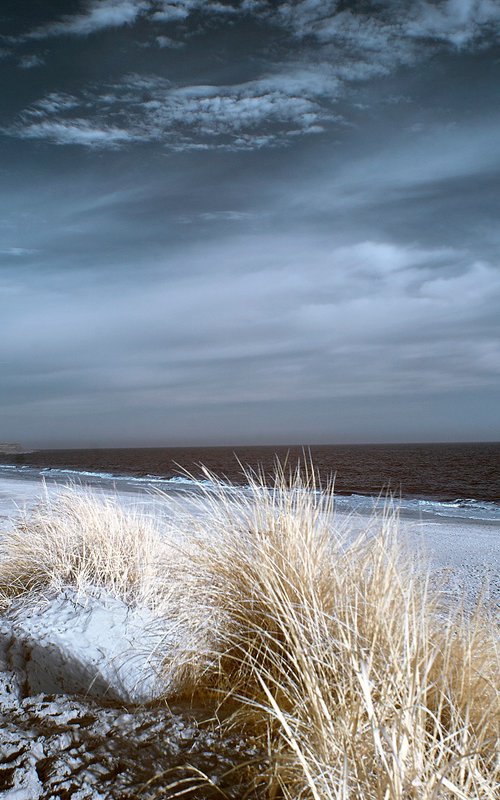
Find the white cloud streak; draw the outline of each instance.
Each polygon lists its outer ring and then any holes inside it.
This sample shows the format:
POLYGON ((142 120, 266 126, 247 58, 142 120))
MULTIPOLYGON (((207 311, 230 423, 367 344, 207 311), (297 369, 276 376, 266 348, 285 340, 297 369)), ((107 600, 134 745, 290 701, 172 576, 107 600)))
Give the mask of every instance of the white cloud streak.
POLYGON ((245 83, 225 86, 196 86, 172 87, 168 81, 152 76, 128 76, 105 91, 94 93, 89 90, 81 97, 59 93, 47 95, 24 112, 9 132, 22 138, 43 139, 59 144, 78 144, 95 148, 112 148, 135 141, 157 141, 172 149, 213 148, 238 150, 283 144, 292 136, 321 132, 323 122, 335 120, 335 116, 323 100, 328 91, 332 98, 338 90, 338 82, 324 70, 316 83, 313 74, 303 70, 280 74, 245 83))
POLYGON ((82 10, 79 14, 68 15, 31 31, 22 38, 37 39, 44 39, 57 36, 87 36, 108 29, 132 25, 141 17, 156 23, 176 23, 185 21, 195 12, 228 16, 234 15, 253 7, 252 2, 240 4, 216 2, 218 0, 177 0, 173 3, 166 0, 88 0, 82 4, 82 10))
POLYGON ((390 0, 385 4, 378 4, 369 12, 362 3, 354 3, 349 11, 339 10, 339 0, 301 0, 276 4, 263 0, 174 0, 86 0, 80 13, 63 17, 28 33, 25 38, 40 39, 65 35, 86 36, 107 29, 133 24, 140 18, 156 23, 173 24, 186 21, 195 13, 207 16, 229 17, 251 15, 272 21, 275 25, 288 29, 298 38, 315 37, 321 42, 334 41, 347 35, 355 39, 358 46, 379 50, 383 43, 401 48, 403 41, 413 38, 441 41, 457 47, 467 46, 486 35, 500 33, 500 10, 497 0, 439 0, 431 3, 426 0, 417 0, 407 6, 395 0, 390 0))
MULTIPOLYGON (((337 0, 304 0, 274 4, 252 0, 220 2, 215 0, 91 0, 83 5, 81 13, 61 19, 27 34, 32 38, 66 35, 87 35, 108 28, 134 24, 139 18, 155 22, 156 45, 167 48, 182 47, 183 41, 158 33, 159 26, 170 32, 177 22, 187 21, 193 14, 223 19, 237 15, 251 15, 285 29, 305 42, 299 62, 277 64, 253 80, 231 85, 174 85, 158 76, 128 76, 108 87, 88 88, 73 98, 53 93, 26 109, 6 131, 19 138, 44 140, 60 145, 75 144, 91 148, 117 148, 136 142, 157 142, 172 150, 244 150, 286 145, 295 137, 319 133, 341 119, 335 112, 335 101, 349 90, 350 84, 390 73, 402 65, 416 63, 441 44, 464 48, 500 32, 500 5, 492 0, 442 0, 436 4, 420 0, 407 9, 394 0, 367 14, 355 3, 350 10, 341 10, 337 0)), ((35 66, 34 54, 20 66, 35 66)))
POLYGON ((95 149, 105 148, 114 149, 127 143, 135 142, 140 138, 129 131, 108 125, 100 127, 99 125, 84 119, 75 118, 69 121, 44 120, 25 126, 22 131, 22 138, 29 139, 41 139, 61 145, 79 145, 95 149))
POLYGON ((133 24, 151 5, 147 0, 92 0, 85 4, 81 13, 74 15, 67 15, 59 20, 31 31, 25 38, 38 39, 44 39, 55 36, 69 35, 86 36, 110 28, 133 24))
POLYGON ((33 255, 39 252, 37 249, 26 248, 20 247, 10 247, 5 249, 0 249, 0 256, 8 256, 17 258, 27 256, 33 255))

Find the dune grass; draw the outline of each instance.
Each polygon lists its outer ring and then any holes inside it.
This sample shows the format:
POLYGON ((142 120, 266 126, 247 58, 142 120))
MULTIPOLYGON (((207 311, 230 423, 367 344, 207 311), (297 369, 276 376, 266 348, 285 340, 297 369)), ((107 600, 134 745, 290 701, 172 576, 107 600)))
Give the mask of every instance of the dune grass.
POLYGON ((169 560, 166 556, 167 541, 160 534, 157 522, 134 507, 122 508, 115 498, 67 487, 52 500, 48 495, 31 510, 22 514, 19 520, 0 537, 0 605, 7 606, 14 598, 28 594, 45 592, 71 586, 83 592, 89 587, 103 588, 119 598, 148 605, 157 605, 161 586, 166 586, 164 568, 169 560))
MULTIPOLYGON (((157 525, 109 501, 67 495, 49 509, 41 507, 4 538, 0 550, 0 593, 5 596, 70 582, 79 585, 96 583, 137 602, 157 603, 163 615, 174 614, 191 634, 188 646, 165 654, 165 671, 176 676, 176 697, 189 698, 215 715, 221 726, 256 738, 267 752, 267 768, 246 766, 247 796, 293 800, 494 800, 498 786, 499 700, 498 627, 491 615, 479 608, 472 614, 446 606, 430 587, 427 575, 398 544, 397 515, 384 511, 361 533, 353 534, 345 520, 339 527, 330 490, 318 491, 312 471, 288 477, 278 470, 274 486, 267 490, 259 476, 248 476, 250 487, 245 493, 228 493, 224 487, 200 494, 195 511, 178 516, 171 507, 172 526, 162 536, 157 525)), ((185 784, 164 794, 167 798, 190 789, 185 784)))
POLYGON ((219 714, 225 725, 259 735, 269 752, 269 770, 254 776, 253 789, 268 797, 377 800, 494 798, 498 789, 499 680, 498 629, 492 618, 479 609, 472 615, 444 606, 440 597, 431 591, 425 570, 415 564, 415 555, 405 554, 399 543, 397 516, 389 511, 380 515, 362 534, 352 535, 345 524, 336 528, 330 492, 318 493, 312 472, 302 478, 299 471, 291 481, 279 472, 272 491, 265 491, 259 478, 252 480, 250 494, 237 500, 207 494, 202 500, 206 513, 192 522, 191 570, 218 631, 218 652, 210 668, 194 669, 193 693, 219 704, 219 714))

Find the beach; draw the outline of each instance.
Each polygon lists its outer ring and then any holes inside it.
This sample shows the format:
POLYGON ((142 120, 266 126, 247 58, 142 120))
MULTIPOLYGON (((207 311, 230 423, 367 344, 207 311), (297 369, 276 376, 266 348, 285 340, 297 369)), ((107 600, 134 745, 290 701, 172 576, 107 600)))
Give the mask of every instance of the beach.
MULTIPOLYGON (((399 509, 399 530, 405 544, 424 560, 428 560, 434 573, 441 574, 457 599, 462 591, 469 604, 486 587, 494 603, 500 601, 500 508, 491 503, 467 508, 455 503, 437 503, 430 498, 421 501, 402 499, 393 501, 392 506, 399 509)), ((166 511, 158 492, 163 492, 191 508, 190 499, 199 496, 200 490, 191 479, 179 476, 170 480, 141 478, 128 475, 114 476, 65 469, 45 471, 27 468, 3 467, 0 471, 0 519, 3 526, 21 513, 22 509, 32 507, 46 492, 53 497, 65 486, 73 486, 78 491, 88 487, 117 498, 125 506, 138 506, 160 515, 166 511)), ((347 525, 354 531, 362 529, 375 509, 382 510, 385 501, 380 497, 355 495, 351 497, 341 495, 337 497, 335 514, 340 526, 347 525)), ((206 481, 200 487, 210 490, 210 483, 206 481)), ((245 491, 243 487, 236 486, 231 492, 245 491)))
MULTIPOLYGON (((24 607, 18 604, 13 618, 0 618, 0 798, 22 800, 68 795, 77 798, 154 798, 172 782, 198 783, 199 775, 206 776, 201 793, 189 796, 208 798, 228 770, 260 754, 252 742, 237 735, 217 735, 206 723, 206 711, 194 708, 188 701, 148 704, 165 691, 165 682, 159 683, 154 651, 168 646, 168 630, 146 611, 133 609, 105 592, 75 595, 70 589, 24 607)), ((162 515, 162 499, 137 486, 117 489, 116 484, 96 476, 76 483, 66 476, 57 481, 13 475, 0 479, 0 530, 5 531, 43 500, 55 500, 62 490, 87 495, 90 486, 98 496, 110 495, 125 508, 140 509, 140 513, 162 515)), ((239 797, 239 788, 231 793, 231 779, 224 784, 229 797, 239 797)))
MULTIPOLYGON (((206 712, 182 701, 170 701, 166 710, 159 701, 166 692, 176 697, 175 680, 170 685, 162 666, 165 652, 181 653, 191 632, 175 619, 160 618, 143 604, 129 601, 111 590, 89 586, 82 591, 66 587, 34 599, 14 601, 14 610, 0 618, 0 715, 4 732, 0 738, 0 751, 7 767, 0 767, 1 797, 31 800, 74 788, 74 797, 96 800, 101 797, 154 797, 168 782, 165 775, 189 782, 193 769, 205 776, 202 788, 190 797, 208 798, 221 780, 227 797, 240 798, 241 785, 225 778, 238 764, 268 758, 250 736, 219 734, 204 722, 206 712), (116 771, 117 759, 125 768, 119 780, 116 771), (158 738, 166 743, 158 748, 158 738)), ((40 501, 56 508, 61 494, 75 498, 81 511, 92 496, 112 508, 153 520, 159 531, 169 532, 173 516, 186 514, 191 520, 199 519, 210 547, 210 528, 203 528, 204 503, 208 499, 207 514, 214 514, 214 504, 240 502, 250 490, 243 486, 216 486, 207 478, 201 485, 184 478, 167 481, 63 472, 42 474, 12 466, 0 479, 0 527, 5 535, 23 517, 35 519, 40 501)), ((443 606, 463 605, 469 613, 482 593, 490 609, 498 605, 500 597, 499 581, 500 543, 496 519, 462 518, 459 509, 448 508, 447 513, 420 515, 415 507, 403 504, 397 526, 399 542, 419 572, 429 568, 430 584, 439 591, 443 606)), ((354 541, 366 531, 375 535, 384 516, 381 499, 355 496, 351 503, 345 495, 331 511, 330 525, 335 534, 354 541)), ((193 616, 203 614, 194 603, 193 616)), ((388 516, 394 520, 395 506, 388 516)))

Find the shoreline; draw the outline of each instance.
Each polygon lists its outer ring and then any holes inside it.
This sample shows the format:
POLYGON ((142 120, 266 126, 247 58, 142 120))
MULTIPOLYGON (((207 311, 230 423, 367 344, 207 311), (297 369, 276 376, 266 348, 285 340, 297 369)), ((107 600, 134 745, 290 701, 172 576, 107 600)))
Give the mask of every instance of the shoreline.
MULTIPOLYGON (((500 603, 500 529, 498 521, 453 516, 451 508, 447 516, 401 510, 396 501, 393 508, 398 509, 398 527, 399 535, 407 548, 421 561, 428 564, 435 579, 443 579, 446 585, 445 591, 458 600, 461 594, 468 606, 482 593, 486 582, 492 603, 500 603)), ((80 492, 89 491, 116 498, 122 506, 140 507, 146 513, 161 517, 164 511, 160 492, 165 491, 168 496, 174 496, 179 505, 192 511, 196 499, 206 490, 210 495, 210 486, 198 487, 193 483, 164 482, 161 486, 156 481, 134 482, 125 477, 121 479, 90 479, 88 475, 82 481, 71 481, 68 475, 32 477, 22 473, 9 476, 0 474, 0 530, 21 514, 23 509, 33 507, 45 491, 52 497, 68 487, 80 492)), ((340 529, 348 527, 355 533, 366 527, 367 520, 372 520, 383 511, 384 505, 375 498, 367 498, 368 502, 363 506, 339 503, 337 498, 334 515, 336 524, 340 529)), ((228 486, 229 497, 245 489, 228 486)))
POLYGON ((204 478, 202 464, 210 473, 240 487, 246 483, 245 469, 254 470, 263 475, 265 483, 272 483, 277 464, 281 465, 287 475, 299 465, 311 475, 311 468, 325 487, 333 480, 337 497, 375 497, 389 495, 403 498, 403 502, 414 503, 428 501, 443 506, 465 506, 472 504, 478 507, 484 503, 494 507, 500 520, 500 498, 492 480, 500 455, 500 443, 459 443, 453 444, 357 445, 270 446, 117 448, 41 450, 16 458, 0 457, 0 474, 7 467, 34 472, 97 475, 140 483, 150 480, 180 482, 186 472, 197 479, 204 478))
MULTIPOLYGON (((339 490, 334 492, 337 511, 341 513, 354 513, 369 517, 387 502, 397 508, 401 518, 423 522, 447 522, 454 524, 461 521, 468 524, 483 524, 500 528, 500 502, 478 500, 473 498, 440 499, 427 495, 415 495, 373 494, 354 491, 348 492, 339 490)), ((0 464, 0 480, 36 481, 56 485, 82 485, 106 491, 137 494, 160 490, 168 493, 187 494, 199 493, 201 488, 210 491, 214 486, 212 481, 203 478, 198 480, 181 474, 170 477, 159 475, 137 475, 130 473, 114 473, 89 470, 80 470, 67 467, 43 467, 27 465, 0 464)), ((248 490, 248 484, 229 481, 225 483, 230 493, 248 490)))

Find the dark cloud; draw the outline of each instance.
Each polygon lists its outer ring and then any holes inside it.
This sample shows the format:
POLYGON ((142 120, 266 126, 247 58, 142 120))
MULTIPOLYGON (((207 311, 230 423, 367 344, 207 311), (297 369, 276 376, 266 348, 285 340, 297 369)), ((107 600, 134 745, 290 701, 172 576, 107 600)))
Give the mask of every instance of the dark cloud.
MULTIPOLYGON (((217 82, 189 84, 151 74, 126 76, 115 84, 88 85, 66 102, 57 102, 58 92, 43 97, 24 110, 5 131, 20 138, 45 140, 60 145, 79 145, 91 148, 117 148, 136 142, 156 142, 174 149, 247 149, 289 144, 289 137, 318 133, 342 117, 334 110, 339 97, 354 84, 387 75, 403 65, 410 65, 432 55, 440 41, 459 48, 500 32, 500 15, 497 4, 489 1, 449 0, 440 4, 413 3, 410 11, 399 2, 387 2, 376 15, 354 9, 344 10, 337 0, 274 4, 259 2, 220 3, 195 0, 162 3, 155 0, 94 0, 83 5, 80 13, 65 16, 18 37, 22 39, 42 39, 72 35, 85 36, 110 28, 118 28, 141 20, 168 29, 197 15, 205 20, 257 18, 289 31, 292 35, 309 42, 292 62, 257 66, 251 79, 230 84, 217 82)), ((160 48, 179 49, 185 42, 157 33, 153 40, 160 48)), ((37 54, 22 55, 19 65, 32 68, 43 61, 37 54)))
POLYGON ((19 62, 19 66, 23 69, 30 69, 41 66, 45 63, 43 56, 34 54, 28 54, 20 57, 19 62))

